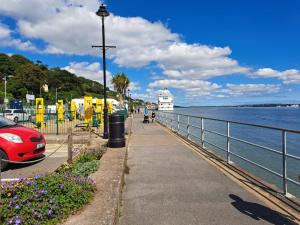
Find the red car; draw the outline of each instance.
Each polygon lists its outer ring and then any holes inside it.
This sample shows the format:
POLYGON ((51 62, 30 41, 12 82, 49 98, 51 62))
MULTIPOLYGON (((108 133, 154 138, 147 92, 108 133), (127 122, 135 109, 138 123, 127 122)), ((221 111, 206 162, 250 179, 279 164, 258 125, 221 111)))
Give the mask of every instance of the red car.
MULTIPOLYGON (((45 151, 46 142, 44 136, 39 132, 35 130, 19 125, 12 121, 1 116, 0 117, 0 153, 3 159, 6 159, 14 161, 24 161, 41 156, 45 151)), ((1 170, 5 169, 8 163, 2 161, 1 166, 1 170)))

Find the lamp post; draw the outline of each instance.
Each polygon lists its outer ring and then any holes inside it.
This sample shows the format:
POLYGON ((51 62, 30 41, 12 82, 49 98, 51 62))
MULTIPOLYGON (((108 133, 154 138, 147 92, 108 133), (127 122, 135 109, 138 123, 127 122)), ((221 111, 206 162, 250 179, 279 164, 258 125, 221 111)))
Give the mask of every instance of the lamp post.
POLYGON ((4 97, 5 110, 7 107, 7 78, 5 75, 4 79, 5 89, 5 99, 4 97))
POLYGON ((102 57, 103 63, 102 61, 103 67, 103 76, 104 94, 104 107, 103 111, 104 117, 104 126, 103 139, 107 139, 108 137, 108 115, 107 102, 106 83, 106 48, 115 48, 115 46, 106 46, 105 43, 105 36, 104 17, 109 17, 109 13, 106 8, 102 3, 101 5, 96 13, 97 16, 101 17, 102 21, 102 46, 91 46, 94 47, 102 48, 102 57))
POLYGON ((128 94, 127 99, 128 97, 127 105, 128 103, 128 110, 130 113, 130 96, 129 98, 130 94, 130 89, 127 89, 128 94))
POLYGON ((4 84, 5 94, 4 101, 5 109, 7 109, 7 105, 8 101, 7 96, 7 78, 10 77, 14 77, 11 75, 5 75, 3 79, 4 80, 4 84))
POLYGON ((54 89, 56 90, 55 97, 55 105, 57 102, 58 98, 58 94, 57 90, 61 89, 61 87, 54 89))

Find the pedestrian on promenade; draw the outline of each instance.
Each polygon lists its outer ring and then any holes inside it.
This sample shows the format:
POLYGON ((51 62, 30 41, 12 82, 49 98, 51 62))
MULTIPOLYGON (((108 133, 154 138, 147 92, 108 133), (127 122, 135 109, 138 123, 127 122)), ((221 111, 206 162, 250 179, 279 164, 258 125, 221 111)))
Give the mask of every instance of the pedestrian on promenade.
POLYGON ((153 124, 156 114, 155 116, 155 111, 152 111, 151 117, 152 121, 153 124))

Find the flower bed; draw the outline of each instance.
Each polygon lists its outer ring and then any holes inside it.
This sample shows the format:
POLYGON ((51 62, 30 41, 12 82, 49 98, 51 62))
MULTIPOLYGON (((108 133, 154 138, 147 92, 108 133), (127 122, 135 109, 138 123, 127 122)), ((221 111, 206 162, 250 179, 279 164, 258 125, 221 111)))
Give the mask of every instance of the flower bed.
POLYGON ((23 178, 18 181, 6 183, 2 186, 2 197, 0 205, 0 224, 58 224, 60 221, 81 208, 90 201, 96 189, 95 183, 88 177, 91 173, 97 170, 99 165, 98 156, 99 152, 93 153, 86 153, 80 156, 74 164, 61 167, 57 172, 43 176, 36 176, 33 178, 23 178))

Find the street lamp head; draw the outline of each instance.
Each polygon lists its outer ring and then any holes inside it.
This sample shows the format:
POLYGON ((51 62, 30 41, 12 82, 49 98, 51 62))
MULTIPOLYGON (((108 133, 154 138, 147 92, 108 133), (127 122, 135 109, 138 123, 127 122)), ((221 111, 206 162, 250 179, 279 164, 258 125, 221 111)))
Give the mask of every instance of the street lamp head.
POLYGON ((101 5, 96 13, 97 15, 101 17, 105 17, 109 16, 109 13, 106 8, 102 3, 101 5))

